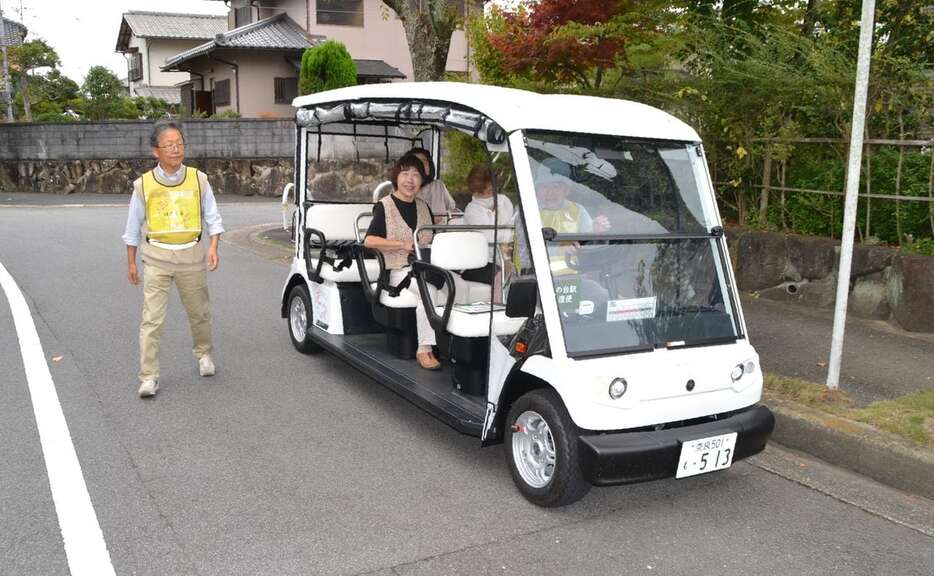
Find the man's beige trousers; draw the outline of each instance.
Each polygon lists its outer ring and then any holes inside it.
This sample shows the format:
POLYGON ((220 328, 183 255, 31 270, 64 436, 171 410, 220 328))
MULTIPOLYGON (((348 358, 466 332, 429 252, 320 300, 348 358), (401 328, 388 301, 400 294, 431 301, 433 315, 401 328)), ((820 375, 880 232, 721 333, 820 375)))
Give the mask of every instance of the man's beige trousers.
POLYGON ((144 264, 143 285, 144 305, 139 339, 140 349, 140 381, 159 378, 159 350, 161 329, 166 316, 169 291, 173 280, 176 285, 182 302, 187 312, 193 339, 193 354, 197 359, 212 351, 212 333, 206 270, 175 272, 144 264))

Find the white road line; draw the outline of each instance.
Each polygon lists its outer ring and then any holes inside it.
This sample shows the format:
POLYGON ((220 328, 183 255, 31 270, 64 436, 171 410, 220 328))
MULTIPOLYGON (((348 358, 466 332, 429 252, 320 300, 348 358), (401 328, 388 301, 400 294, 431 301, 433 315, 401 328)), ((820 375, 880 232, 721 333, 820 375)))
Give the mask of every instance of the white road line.
POLYGON ((71 575, 76 576, 109 576, 115 573, 87 488, 60 403, 28 305, 15 281, 0 262, 0 283, 9 303, 17 333, 50 485, 71 575))

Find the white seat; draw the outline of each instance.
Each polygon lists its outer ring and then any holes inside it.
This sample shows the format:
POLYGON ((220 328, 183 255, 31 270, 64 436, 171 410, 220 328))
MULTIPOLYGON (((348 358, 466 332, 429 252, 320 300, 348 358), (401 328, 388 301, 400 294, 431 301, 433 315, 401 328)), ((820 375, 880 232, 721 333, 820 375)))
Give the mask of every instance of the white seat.
MULTIPOLYGON (((380 304, 390 308, 415 308, 417 304, 417 297, 411 290, 402 290, 398 296, 394 297, 384 290, 380 294, 379 298, 380 304)), ((370 285, 375 292, 378 283, 374 282, 370 285)), ((413 278, 411 282, 416 282, 413 278)))
POLYGON ((487 242, 483 234, 477 231, 449 231, 435 235, 432 241, 431 250, 431 264, 447 270, 463 270, 481 268, 487 264, 488 258, 487 242))
MULTIPOLYGON (((323 279, 335 282, 361 282, 357 261, 352 261, 350 265, 339 271, 335 271, 333 266, 326 262, 322 265, 321 272, 321 276, 323 279)), ((365 259, 365 265, 368 278, 374 278, 378 276, 379 272, 379 265, 377 259, 365 259)), ((316 258, 311 260, 311 267, 313 270, 317 269, 318 261, 316 258)))
POLYGON ((306 227, 322 232, 328 242, 343 241, 356 241, 357 218, 362 214, 370 213, 372 206, 368 204, 321 204, 313 204, 306 213, 306 227))
MULTIPOLYGON (((463 337, 484 337, 490 335, 490 312, 470 313, 458 311, 455 307, 451 312, 446 328, 447 332, 453 335, 463 337)), ((515 334, 525 322, 526 318, 511 318, 506 316, 504 310, 493 311, 493 328, 496 335, 508 335, 515 334)), ((444 306, 436 306, 435 310, 439 316, 443 315, 444 306)))
MULTIPOLYGON (((488 248, 486 239, 483 233, 478 231, 450 231, 434 236, 431 252, 431 263, 435 266, 448 270, 475 269, 486 266, 488 259, 488 248)), ((458 310, 456 303, 451 310, 445 330, 455 336, 471 338, 490 336, 490 311, 471 313, 458 310)), ((457 303, 478 302, 490 302, 493 288, 488 284, 457 279, 455 299, 457 303)), ((516 333, 525 322, 525 318, 509 318, 502 309, 492 313, 493 330, 496 335, 507 335, 516 333)), ((434 310, 438 316, 443 317, 445 307, 435 305, 434 310)))

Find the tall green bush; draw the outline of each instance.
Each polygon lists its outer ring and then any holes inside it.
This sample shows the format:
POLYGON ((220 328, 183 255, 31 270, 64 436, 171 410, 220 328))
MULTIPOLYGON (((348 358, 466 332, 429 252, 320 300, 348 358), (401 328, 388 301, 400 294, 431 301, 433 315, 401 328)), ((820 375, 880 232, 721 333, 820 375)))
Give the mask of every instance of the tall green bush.
POLYGON ((355 85, 357 76, 356 66, 345 46, 340 42, 329 40, 306 50, 303 54, 299 82, 299 94, 303 95, 343 87, 355 85))

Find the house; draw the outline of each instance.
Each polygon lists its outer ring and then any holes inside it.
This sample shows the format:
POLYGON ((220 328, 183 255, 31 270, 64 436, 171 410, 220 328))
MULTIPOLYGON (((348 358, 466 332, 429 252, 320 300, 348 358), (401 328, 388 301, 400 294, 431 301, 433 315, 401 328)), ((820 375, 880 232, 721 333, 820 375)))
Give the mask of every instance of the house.
POLYGON ((14 46, 22 44, 27 33, 26 27, 20 23, 0 16, 0 46, 14 46))
POLYGON ((2 62, 0 62, 0 100, 3 104, 3 109, 7 115, 7 121, 12 122, 14 118, 12 99, 13 90, 11 77, 9 71, 9 65, 7 47, 21 45, 27 34, 27 28, 20 23, 0 17, 0 47, 2 47, 2 62))
POLYGON ((160 98, 172 104, 180 103, 180 90, 178 85, 189 81, 190 76, 183 72, 169 72, 161 70, 167 58, 196 46, 227 30, 227 17, 192 14, 180 14, 157 12, 131 11, 123 13, 115 51, 125 54, 128 67, 128 91, 130 96, 143 96, 160 98))
MULTIPOLYGON (((182 106, 187 109, 215 113, 232 110, 244 117, 288 117, 294 113, 290 104, 296 95, 301 56, 305 49, 325 40, 337 40, 345 45, 357 64, 358 84, 413 79, 413 68, 404 30, 396 14, 378 0, 228 0, 230 6, 226 31, 206 43, 168 58, 163 70, 189 72, 193 78, 183 87, 182 106)), ((452 39, 446 68, 453 72, 468 72, 467 43, 463 30, 457 30, 452 39)), ((479 10, 480 1, 464 0, 461 6, 479 10)))

